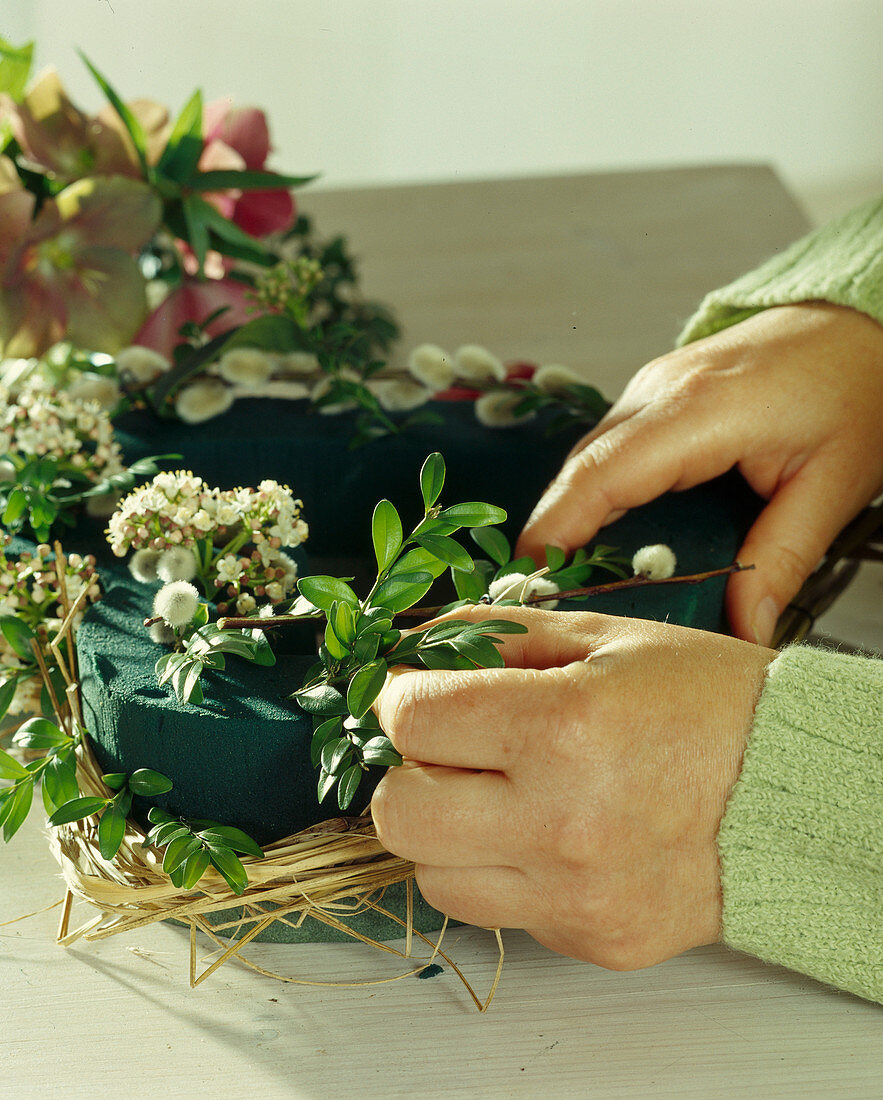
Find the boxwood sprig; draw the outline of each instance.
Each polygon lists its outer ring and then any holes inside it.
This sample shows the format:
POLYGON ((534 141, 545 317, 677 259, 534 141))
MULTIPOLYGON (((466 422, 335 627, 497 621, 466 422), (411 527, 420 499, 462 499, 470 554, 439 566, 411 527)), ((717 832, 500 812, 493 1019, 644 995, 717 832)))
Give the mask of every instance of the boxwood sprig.
POLYGON ((388 500, 379 501, 372 518, 372 537, 378 575, 368 595, 361 600, 345 579, 328 576, 306 576, 297 583, 305 607, 325 613, 326 625, 318 662, 307 674, 302 687, 292 695, 315 718, 312 759, 319 772, 318 795, 321 802, 336 785, 339 809, 346 810, 352 802, 364 774, 371 765, 396 766, 403 761, 371 711, 392 666, 406 664, 433 669, 471 669, 503 666, 499 635, 526 632, 525 626, 505 620, 450 620, 404 635, 394 626, 395 616, 419 602, 447 568, 455 575, 472 573, 476 565, 470 553, 453 537, 460 529, 477 530, 505 521, 506 511, 490 504, 471 502, 442 507, 438 502, 446 480, 443 456, 435 452, 424 462, 419 479, 424 511, 422 518, 407 537, 395 506, 388 500))

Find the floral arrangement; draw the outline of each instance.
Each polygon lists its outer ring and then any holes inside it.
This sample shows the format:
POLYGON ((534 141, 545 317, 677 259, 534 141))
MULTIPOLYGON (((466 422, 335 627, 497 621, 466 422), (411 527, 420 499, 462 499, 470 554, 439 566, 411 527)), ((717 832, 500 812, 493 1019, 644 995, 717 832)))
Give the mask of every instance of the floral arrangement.
POLYGON ((0 353, 5 373, 24 357, 42 375, 118 415, 134 405, 196 424, 224 412, 240 396, 307 400, 322 413, 357 412, 354 439, 358 444, 438 416, 423 407, 430 399, 473 400, 480 421, 495 428, 516 423, 551 405, 560 413, 555 426, 597 420, 608 406, 601 396, 564 366, 506 367, 486 349, 468 344, 451 356, 433 345, 418 346, 403 369, 389 364, 387 354, 399 330, 387 308, 360 300, 354 263, 341 236, 323 242, 316 238, 309 219, 298 213, 290 191, 313 178, 280 174, 266 168, 271 148, 267 118, 258 108, 235 108, 226 100, 205 104, 197 91, 174 120, 164 106, 148 99, 126 102, 86 57, 85 63, 107 98, 106 106, 92 117, 71 102, 54 70, 29 83, 33 46, 15 47, 0 40, 0 353))
MULTIPOLYGON (((301 517, 302 502, 293 497, 289 488, 267 478, 256 489, 242 488, 223 490, 211 487, 188 471, 161 473, 123 499, 109 521, 108 537, 113 553, 120 558, 135 550, 128 567, 137 580, 147 583, 159 580, 169 584, 192 583, 222 614, 232 609, 243 615, 255 610, 259 598, 277 604, 293 590, 298 564, 281 548, 298 548, 308 538, 308 525, 301 517)), ((164 589, 159 589, 157 600, 165 601, 164 589)), ((167 625, 179 628, 183 623, 172 621, 167 625)))
MULTIPOLYGON (((85 591, 85 603, 95 602, 100 596, 99 580, 93 555, 56 555, 47 544, 39 544, 34 551, 24 550, 16 557, 7 554, 11 538, 4 534, 0 537, 0 716, 37 712, 52 713, 49 688, 63 694, 65 686, 51 647, 58 637, 65 616, 78 592, 85 591), (43 682, 35 644, 48 654, 47 668, 48 684, 43 682)), ((74 635, 82 612, 77 612, 70 625, 74 635)))

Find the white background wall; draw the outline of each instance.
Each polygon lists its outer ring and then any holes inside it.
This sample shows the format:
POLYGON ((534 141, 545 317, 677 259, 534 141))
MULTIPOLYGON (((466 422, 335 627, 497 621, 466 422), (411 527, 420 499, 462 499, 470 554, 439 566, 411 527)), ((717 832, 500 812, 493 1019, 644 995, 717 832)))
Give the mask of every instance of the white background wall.
POLYGON ((0 34, 14 41, 37 38, 39 66, 54 63, 77 101, 96 108, 101 100, 74 51, 85 50, 126 98, 149 95, 178 109, 197 84, 209 98, 225 95, 269 110, 276 148, 275 166, 294 172, 322 171, 323 186, 733 161, 771 162, 815 214, 883 185, 883 0, 202 0, 0 0, 0 34))

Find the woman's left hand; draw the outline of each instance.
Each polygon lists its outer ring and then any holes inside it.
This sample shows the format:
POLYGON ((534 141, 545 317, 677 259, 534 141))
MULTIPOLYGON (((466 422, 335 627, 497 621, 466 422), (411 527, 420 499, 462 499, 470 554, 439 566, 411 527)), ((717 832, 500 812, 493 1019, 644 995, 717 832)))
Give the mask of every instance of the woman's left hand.
POLYGON ((502 648, 507 668, 458 672, 394 669, 375 706, 382 725, 406 762, 389 770, 374 794, 372 811, 380 840, 391 851, 416 863, 419 889, 430 903, 456 919, 487 927, 519 927, 558 952, 616 969, 640 968, 719 938, 722 902, 716 836, 730 790, 737 779, 755 705, 773 651, 724 636, 638 620, 520 608, 458 609, 456 617, 507 617, 529 626, 526 635, 506 635, 502 648))

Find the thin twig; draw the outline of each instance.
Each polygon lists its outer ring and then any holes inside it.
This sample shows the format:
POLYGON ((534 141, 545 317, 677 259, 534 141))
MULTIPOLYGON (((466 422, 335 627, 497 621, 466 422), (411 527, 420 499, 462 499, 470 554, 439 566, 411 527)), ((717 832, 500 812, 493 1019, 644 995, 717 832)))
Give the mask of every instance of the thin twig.
MULTIPOLYGON (((754 565, 743 565, 737 561, 728 566, 713 570, 655 580, 640 576, 636 576, 613 582, 544 594, 534 594, 524 601, 525 606, 537 605, 546 602, 589 597, 621 590, 679 583, 684 584, 697 584, 713 578, 754 569, 754 565)), ((433 607, 415 607, 399 613, 395 618, 413 618, 426 619, 440 613, 446 604, 433 607)))

